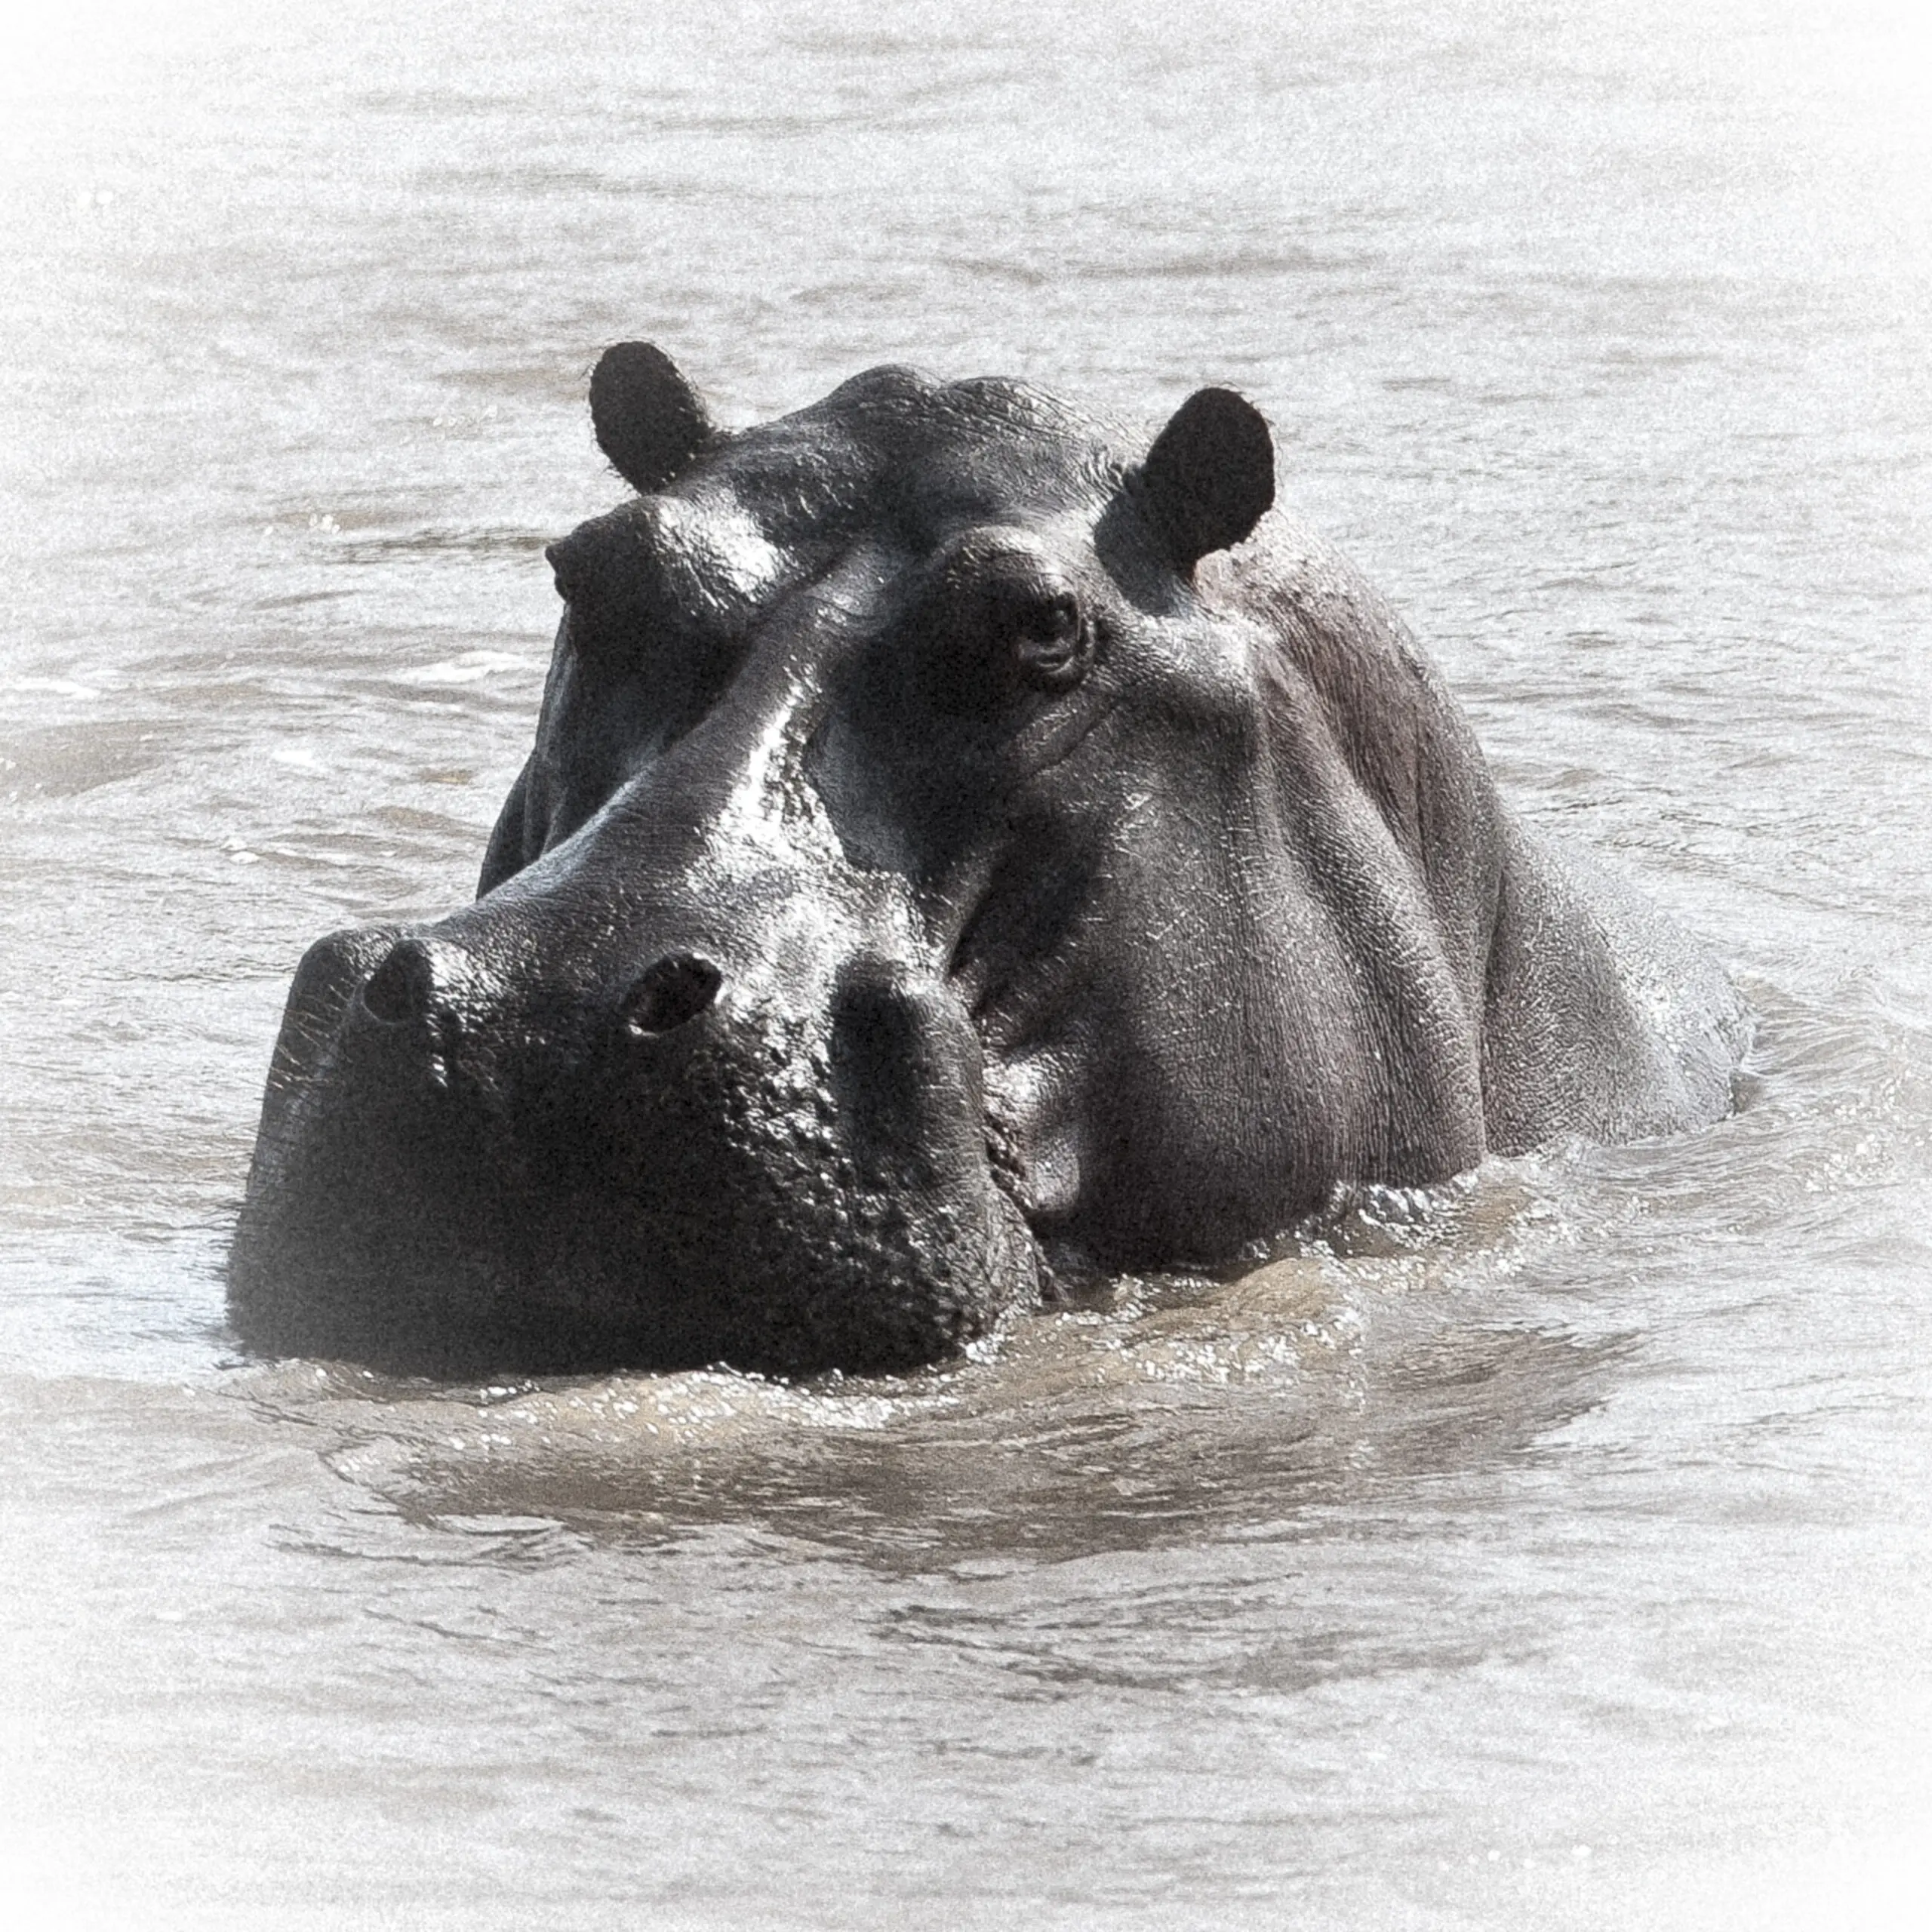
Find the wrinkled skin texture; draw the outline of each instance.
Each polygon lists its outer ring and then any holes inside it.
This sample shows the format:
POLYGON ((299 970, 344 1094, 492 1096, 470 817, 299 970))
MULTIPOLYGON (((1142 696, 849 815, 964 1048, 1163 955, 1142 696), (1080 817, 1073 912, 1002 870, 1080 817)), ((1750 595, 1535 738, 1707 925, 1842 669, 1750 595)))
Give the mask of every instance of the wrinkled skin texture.
POLYGON ((1398 620, 1346 564, 1277 513, 1266 426, 1236 396, 1201 391, 1150 446, 1020 385, 875 370, 795 416, 728 435, 657 351, 622 344, 598 365, 591 402, 601 446, 639 494, 551 549, 565 610, 534 749, 491 838, 476 903, 424 929, 339 934, 310 949, 291 997, 229 1271, 232 1318, 250 1345, 445 1374, 727 1361, 780 1373, 903 1367, 945 1356, 1070 1272, 1224 1263, 1324 1202, 1340 1182, 1423 1184, 1566 1134, 1614 1140, 1681 1131, 1724 1112, 1745 1021, 1724 975, 1626 892, 1545 851, 1504 809, 1461 713, 1398 620))

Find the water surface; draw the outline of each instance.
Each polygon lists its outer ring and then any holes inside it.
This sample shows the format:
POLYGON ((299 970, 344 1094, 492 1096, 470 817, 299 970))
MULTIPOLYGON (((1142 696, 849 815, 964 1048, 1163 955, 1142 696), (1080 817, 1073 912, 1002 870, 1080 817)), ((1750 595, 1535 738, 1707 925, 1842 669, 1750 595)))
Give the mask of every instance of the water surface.
POLYGON ((1932 42, 1907 7, 1380 5, 645 9, 127 4, 0 27, 0 1367, 4 1881, 30 1923, 132 1927, 1781 1927, 1917 1925, 1932 1878, 1932 42), (735 420, 800 405, 875 361, 1011 375, 1154 418, 1205 380, 1238 384, 1275 423, 1295 509, 1349 548, 1435 650, 1523 812, 1618 862, 1720 951, 1761 1015, 1743 1112, 1690 1140, 1493 1164, 1404 1219, 1371 1216, 1238 1284, 1135 1284, 931 1375, 789 1388, 718 1374, 472 1388, 387 1383, 341 1365, 244 1362, 223 1329, 219 1269, 286 977, 309 938, 346 921, 434 915, 463 897, 531 728, 555 611, 541 545, 615 498, 581 402, 598 349, 627 335, 664 343, 735 420))

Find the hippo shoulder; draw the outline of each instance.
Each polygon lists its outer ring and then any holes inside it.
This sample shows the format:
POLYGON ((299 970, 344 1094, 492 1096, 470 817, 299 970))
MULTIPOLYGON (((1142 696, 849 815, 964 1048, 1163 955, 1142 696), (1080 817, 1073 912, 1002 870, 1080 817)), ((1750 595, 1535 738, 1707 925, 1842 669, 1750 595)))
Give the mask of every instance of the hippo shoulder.
POLYGON ((1573 1134, 1614 1143, 1678 1132, 1721 1119, 1733 1106, 1735 1068, 1749 1039, 1749 1017, 1735 986, 1710 952, 1610 868, 1574 848, 1513 826, 1490 953, 1482 1035, 1483 1080, 1490 1146, 1497 1153, 1518 1152, 1573 1134))
POLYGON ((1247 544, 1203 571, 1203 593, 1262 622, 1270 646, 1319 698, 1355 779, 1423 872, 1447 939, 1463 928, 1463 955, 1479 961, 1478 1026, 1486 1131, 1492 1152, 1519 1152, 1573 1134, 1613 1142, 1680 1131, 1718 1119, 1730 1108, 1734 1069, 1749 1038, 1749 1016, 1735 986, 1709 952, 1608 866, 1524 824, 1501 798, 1459 702, 1398 613, 1336 547, 1276 512, 1247 544))

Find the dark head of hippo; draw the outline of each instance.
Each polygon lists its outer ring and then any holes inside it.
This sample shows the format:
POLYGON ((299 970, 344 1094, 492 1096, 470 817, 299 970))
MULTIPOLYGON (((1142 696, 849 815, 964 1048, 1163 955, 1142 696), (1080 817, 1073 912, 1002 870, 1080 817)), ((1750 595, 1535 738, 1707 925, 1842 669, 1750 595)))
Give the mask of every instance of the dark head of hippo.
POLYGON ((341 932, 310 949, 288 1000, 229 1272, 232 1319, 249 1346, 445 1375, 728 1362, 776 1373, 899 1368, 945 1357, 1041 1294, 1056 1269, 1108 1271, 1223 1263, 1321 1204, 1340 1182, 1423 1184, 1562 1135, 1623 1138, 1682 1129, 1725 1110, 1743 1022, 1728 982, 1702 954, 1612 881, 1545 851, 1505 811, 1461 715, 1399 621, 1346 565, 1277 513, 1269 429, 1236 394, 1201 389, 1151 439, 1115 429, 1021 384, 873 370, 795 416, 728 434, 660 352, 625 343, 603 356, 590 386, 598 441, 637 495, 549 549, 564 611, 533 749, 492 835, 475 903, 429 927, 341 932))

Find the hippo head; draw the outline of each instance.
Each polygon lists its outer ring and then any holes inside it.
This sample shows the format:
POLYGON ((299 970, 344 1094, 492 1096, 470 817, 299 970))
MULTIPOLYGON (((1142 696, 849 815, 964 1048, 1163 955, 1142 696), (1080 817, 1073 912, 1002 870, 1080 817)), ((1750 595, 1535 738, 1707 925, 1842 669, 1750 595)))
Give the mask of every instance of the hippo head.
POLYGON ((339 933, 310 949, 289 1000, 229 1270, 231 1314, 250 1346, 445 1374, 728 1362, 781 1373, 900 1367, 943 1357, 1041 1291, 1043 1251, 1103 1184, 1131 1236, 1138 1183, 1106 1150, 1131 1131, 1131 1078, 1107 1066, 1229 1003, 1192 946, 1177 891, 1223 832, 1221 777, 1174 747, 1204 746, 1217 771, 1255 740, 1242 623, 1208 606, 1193 580, 1197 560, 1246 537, 1273 499, 1272 449, 1260 417, 1229 391, 1200 391, 1149 448, 1020 385, 875 369, 797 415, 728 434, 658 350, 626 343, 604 355, 590 387, 598 441, 637 495, 549 548, 564 611, 533 751, 492 836, 475 902, 432 925, 339 933), (1112 995, 1097 961, 1130 871, 1176 930, 1137 911, 1127 951, 1161 982, 1150 1001, 1112 995))

